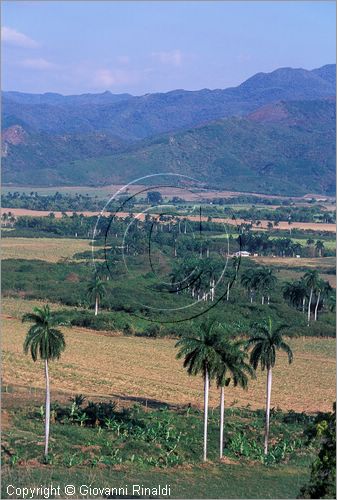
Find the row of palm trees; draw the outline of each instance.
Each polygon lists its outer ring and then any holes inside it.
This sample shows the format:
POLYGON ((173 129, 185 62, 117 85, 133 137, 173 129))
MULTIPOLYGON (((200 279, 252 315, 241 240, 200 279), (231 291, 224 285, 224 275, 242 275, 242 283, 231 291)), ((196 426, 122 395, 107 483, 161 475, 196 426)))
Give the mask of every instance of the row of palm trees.
POLYGON ((270 302, 270 296, 272 291, 275 287, 277 283, 277 279, 273 272, 273 270, 269 268, 262 267, 257 269, 251 268, 247 269, 241 276, 241 284, 248 290, 250 297, 250 302, 253 303, 254 295, 256 292, 261 294, 261 303, 264 304, 265 302, 265 297, 269 306, 270 302))
MULTIPOLYGON (((300 280, 293 282, 286 282, 283 287, 283 296, 290 304, 307 312, 307 324, 310 325, 312 305, 315 298, 314 320, 317 321, 319 307, 326 299, 329 309, 334 309, 335 299, 330 283, 321 279, 317 270, 308 270, 300 280)), ((173 286, 177 286, 177 293, 185 288, 189 288, 192 297, 214 300, 215 296, 215 276, 221 272, 221 263, 217 261, 196 261, 188 258, 181 267, 175 268, 171 274, 173 286), (192 276, 191 284, 185 284, 183 276, 192 276), (193 272, 197 269, 197 278, 193 278, 193 272)), ((277 279, 272 269, 264 267, 246 269, 241 276, 241 283, 248 292, 252 304, 256 293, 260 293, 262 304, 270 304, 270 297, 277 284, 277 279)), ((96 272, 87 287, 88 298, 95 304, 94 310, 97 317, 100 303, 106 292, 106 288, 100 272, 96 272)), ((238 264, 234 257, 232 268, 227 269, 227 288, 226 299, 229 300, 230 285, 237 276, 238 264)))
POLYGON ((282 332, 284 325, 274 328, 270 318, 267 324, 254 324, 253 333, 247 341, 234 341, 225 336, 220 324, 205 322, 200 327, 193 335, 183 337, 175 344, 179 350, 176 357, 185 359, 183 363, 189 375, 202 375, 204 382, 204 423, 203 460, 207 461, 207 445, 208 411, 209 389, 211 381, 215 380, 217 386, 220 390, 220 459, 223 455, 224 411, 224 389, 232 382, 234 386, 248 387, 249 376, 255 377, 255 372, 260 364, 261 369, 267 371, 267 385, 264 448, 264 454, 268 455, 268 450, 270 423, 270 410, 272 379, 272 370, 276 362, 276 352, 281 349, 287 353, 289 365, 293 359, 293 354, 291 348, 283 339, 282 332), (249 363, 247 361, 248 351, 251 347, 249 363))
MULTIPOLYGON (((204 381, 204 434, 203 459, 207 461, 207 439, 209 388, 211 381, 215 380, 220 392, 220 459, 223 455, 224 439, 224 427, 225 389, 231 382, 235 386, 247 388, 249 377, 255 377, 255 372, 260 364, 262 371, 267 370, 267 387, 264 452, 268 454, 268 449, 272 371, 276 361, 276 350, 283 350, 287 353, 289 364, 293 358, 291 349, 284 341, 282 335, 282 326, 274 329, 270 318, 268 324, 254 325, 253 332, 250 338, 246 341, 234 341, 226 336, 220 324, 207 321, 201 324, 200 328, 192 335, 182 337, 175 345, 179 349, 177 357, 184 358, 184 366, 190 375, 202 374, 204 381), (248 362, 248 348, 252 348, 248 362)), ((34 308, 32 313, 24 314, 21 321, 33 323, 27 333, 23 347, 26 354, 30 353, 34 363, 39 358, 44 361, 46 389, 45 406, 45 442, 44 453, 46 461, 48 460, 50 420, 50 397, 49 362, 54 360, 59 359, 66 346, 64 335, 58 327, 66 325, 56 319, 47 304, 40 308, 34 308)))
POLYGON ((324 300, 328 300, 328 305, 330 309, 334 309, 335 299, 332 288, 328 281, 325 281, 321 279, 317 270, 308 270, 300 280, 293 282, 286 282, 283 288, 283 297, 295 307, 300 307, 304 313, 306 308, 307 316, 307 324, 309 327, 311 319, 313 299, 315 300, 314 315, 314 320, 317 321, 319 307, 324 300))

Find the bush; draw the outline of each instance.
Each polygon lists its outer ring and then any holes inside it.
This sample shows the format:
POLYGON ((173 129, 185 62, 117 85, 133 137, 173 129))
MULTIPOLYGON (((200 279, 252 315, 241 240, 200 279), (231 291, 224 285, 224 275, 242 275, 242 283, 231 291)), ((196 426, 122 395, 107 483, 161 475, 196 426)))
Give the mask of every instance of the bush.
POLYGON ((336 498, 336 406, 334 403, 334 408, 332 413, 327 414, 326 419, 319 421, 316 425, 316 436, 321 440, 321 447, 317 458, 312 465, 310 479, 309 483, 302 488, 298 498, 336 498))

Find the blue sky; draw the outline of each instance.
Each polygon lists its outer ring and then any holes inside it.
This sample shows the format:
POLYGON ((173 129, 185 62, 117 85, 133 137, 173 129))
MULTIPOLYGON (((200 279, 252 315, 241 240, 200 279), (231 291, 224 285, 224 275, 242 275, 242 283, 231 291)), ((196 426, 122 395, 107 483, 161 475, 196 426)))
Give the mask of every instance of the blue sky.
POLYGON ((259 71, 268 72, 283 66, 313 68, 335 62, 335 3, 322 1, 231 1, 148 1, 23 1, 3 0, 2 5, 2 89, 32 92, 59 92, 65 94, 110 91, 115 93, 128 92, 138 95, 150 92, 160 92, 180 88, 192 90, 203 88, 224 88, 237 85, 259 71))

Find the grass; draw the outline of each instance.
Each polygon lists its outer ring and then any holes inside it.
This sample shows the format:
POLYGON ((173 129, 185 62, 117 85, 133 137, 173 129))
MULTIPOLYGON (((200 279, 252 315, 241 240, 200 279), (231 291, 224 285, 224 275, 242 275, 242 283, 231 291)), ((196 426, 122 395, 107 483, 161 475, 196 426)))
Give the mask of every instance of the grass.
POLYGON ((63 467, 43 468, 24 467, 18 468, 6 468, 2 475, 2 498, 10 498, 5 491, 9 483, 20 487, 46 484, 61 485, 62 498, 64 494, 64 485, 69 484, 75 485, 78 498, 86 498, 79 495, 81 485, 90 485, 94 487, 123 487, 128 486, 128 492, 132 494, 133 485, 141 484, 148 488, 159 484, 163 486, 170 485, 171 491, 171 498, 252 498, 293 498, 309 478, 308 467, 300 467, 286 464, 273 468, 267 468, 261 465, 236 465, 224 464, 218 465, 210 464, 206 466, 182 467, 170 471, 152 470, 145 475, 138 471, 119 471, 111 468, 99 469, 85 469, 81 468, 67 469, 63 467))
MULTIPOLYGON (((71 329, 65 329, 67 348, 60 361, 51 364, 51 377, 53 390, 124 399, 151 400, 174 404, 185 404, 202 405, 202 379, 187 376, 180 362, 176 358, 175 341, 167 338, 149 339, 138 337, 110 336, 105 332, 99 332, 75 327, 71 329)), ((273 382, 272 405, 287 410, 314 412, 320 410, 329 410, 335 397, 335 339, 319 338, 305 338, 289 339, 295 357, 293 365, 287 366, 285 355, 280 354, 274 373, 273 382)), ((30 309, 34 302, 4 299, 3 312, 5 316, 3 323, 3 383, 20 386, 44 388, 43 366, 39 363, 34 363, 22 353, 22 343, 28 327, 13 316, 22 314, 26 308, 30 309)), ((229 387, 226 391, 226 405, 250 405, 254 408, 264 407, 265 389, 265 374, 258 372, 257 380, 252 382, 248 391, 229 387)), ((210 401, 212 408, 218 404, 218 393, 213 386, 210 392, 210 401)))
POLYGON ((56 263, 61 259, 66 258, 70 258, 76 253, 86 251, 90 251, 90 241, 82 239, 72 239, 62 238, 58 239, 44 238, 13 238, 9 237, 2 240, 2 259, 38 259, 56 263))
MULTIPOLYGON (((129 495, 133 493, 133 484, 152 488, 170 486, 170 498, 291 498, 308 479, 309 466, 316 451, 316 445, 307 443, 303 432, 312 418, 303 415, 287 414, 277 411, 272 413, 270 451, 267 464, 263 465, 263 452, 264 412, 245 408, 235 409, 227 408, 225 419, 225 457, 221 463, 218 459, 219 411, 211 411, 209 416, 208 463, 201 465, 203 413, 193 408, 170 409, 163 407, 151 409, 138 405, 126 408, 122 406, 113 409, 109 425, 79 425, 69 412, 71 405, 70 401, 59 402, 55 393, 53 398, 49 465, 42 465, 43 435, 43 418, 34 399, 15 393, 3 395, 4 414, 2 439, 3 455, 2 498, 8 498, 7 487, 10 483, 16 487, 30 487, 52 484, 61 488, 61 498, 66 484, 76 485, 77 498, 86 497, 86 489, 79 490, 81 485, 103 488, 113 488, 126 487, 129 495)), ((140 495, 144 498, 162 497, 154 492, 150 495, 140 495)), ((109 498, 109 494, 101 492, 96 498, 109 498)), ((86 408, 87 402, 83 402, 82 408, 86 408)))

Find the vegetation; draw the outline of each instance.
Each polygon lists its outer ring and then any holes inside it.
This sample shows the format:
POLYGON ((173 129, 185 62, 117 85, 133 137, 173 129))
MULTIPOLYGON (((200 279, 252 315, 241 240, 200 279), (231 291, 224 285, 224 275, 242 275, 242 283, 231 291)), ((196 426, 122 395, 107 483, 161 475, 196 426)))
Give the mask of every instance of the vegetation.
POLYGON ((272 320, 269 317, 269 321, 268 325, 255 325, 255 331, 247 342, 247 346, 252 348, 250 356, 250 361, 255 371, 260 364, 262 371, 267 370, 267 385, 266 408, 265 430, 264 447, 264 454, 267 455, 268 451, 270 424, 270 409, 272 382, 272 370, 276 362, 276 351, 281 350, 285 351, 288 357, 289 365, 293 359, 293 354, 291 349, 287 343, 283 339, 281 331, 284 327, 283 325, 273 328, 272 320))
POLYGON ((44 453, 46 461, 48 460, 49 433, 50 423, 50 389, 48 363, 53 360, 59 359, 66 346, 64 336, 62 332, 56 328, 60 323, 56 322, 52 316, 49 306, 47 305, 42 308, 34 308, 33 313, 24 314, 22 318, 23 323, 28 321, 34 323, 30 328, 24 342, 24 350, 25 354, 30 353, 34 363, 39 357, 44 361, 45 369, 46 390, 45 411, 45 444, 44 453))
MULTIPOLYGON (((207 221, 188 220, 178 199, 174 210, 161 215, 149 214, 142 221, 131 214, 124 219, 101 217, 95 239, 90 248, 93 219, 78 215, 40 218, 20 217, 8 223, 7 232, 27 231, 36 236, 43 232, 53 237, 68 236, 60 241, 65 247, 81 235, 88 242, 78 253, 66 252, 51 262, 29 258, 8 259, 3 262, 3 289, 8 315, 5 320, 9 334, 5 339, 5 397, 9 408, 16 409, 18 400, 17 385, 29 386, 26 396, 28 400, 17 413, 10 410, 11 423, 3 448, 6 477, 15 477, 18 466, 39 466, 41 461, 37 436, 45 426, 45 459, 50 465, 41 471, 41 479, 66 467, 76 485, 82 470, 89 470, 103 482, 113 473, 117 477, 141 477, 144 483, 154 476, 178 481, 173 496, 189 496, 179 483, 180 468, 187 467, 199 492, 203 476, 199 457, 207 458, 208 484, 214 483, 214 497, 223 496, 231 469, 239 465, 246 482, 252 462, 262 478, 272 473, 270 466, 279 464, 274 473, 275 484, 268 492, 286 497, 309 482, 309 467, 315 455, 321 456, 319 439, 306 439, 319 422, 311 413, 332 402, 333 339, 306 338, 304 342, 295 336, 335 336, 335 294, 325 277, 329 269, 325 236, 306 239, 306 248, 313 256, 314 273, 308 258, 297 261, 285 276, 279 263, 268 256, 278 247, 282 255, 277 259, 286 265, 294 251, 295 238, 278 238, 287 241, 276 248, 271 229, 264 237, 243 225, 224 240, 221 227, 210 215, 207 221), (34 363, 16 351, 25 334, 18 320, 22 317, 34 322, 25 340, 25 352, 31 351, 33 361, 41 357, 46 369, 46 405, 39 408, 42 374, 36 372, 34 363), (242 241, 249 245, 256 239, 266 260, 240 258, 236 253, 242 241), (58 358, 64 349, 64 338, 57 326, 74 325, 73 331, 66 330, 67 348, 59 362, 50 367, 55 396, 49 412, 49 361, 58 358), (201 400, 198 377, 189 379, 175 357, 176 353, 190 375, 202 375, 204 390, 204 412, 199 411, 201 400), (257 370, 258 366, 267 371, 267 412, 262 411, 264 382, 257 370), (289 363, 295 353, 294 367, 290 372, 282 356, 275 364, 278 349, 287 352, 289 363), (178 321, 185 310, 205 313, 189 321, 178 321), (291 350, 278 325, 289 323, 285 332, 290 338, 291 350), (59 342, 42 344, 55 329, 59 342), (167 324, 159 323, 167 307, 172 313, 167 324), (270 402, 272 369, 275 374, 273 388, 274 409, 270 402), (54 310, 38 303, 40 299, 51 301, 54 310), (295 485, 289 476, 291 469, 298 479, 295 485), (312 382, 310 395, 306 389, 309 376, 312 382), (54 438, 48 443, 49 425, 54 438), (148 240, 149 232, 151 236, 150 259, 148 240), (32 332, 39 332, 40 340, 34 337, 32 332), (43 355, 53 345, 50 356, 43 355), (307 328, 308 310, 311 321, 307 328)), ((237 468, 231 484, 240 497, 239 473, 237 468)), ((147 201, 154 204, 161 201, 154 190, 147 201)), ((259 497, 262 492, 252 482, 252 496, 259 497)), ((314 472, 321 478, 325 473, 318 464, 314 472)))
POLYGON ((93 300, 95 304, 95 316, 97 316, 99 308, 99 304, 102 299, 103 298, 106 291, 103 281, 101 280, 97 274, 96 273, 93 277, 92 281, 89 283, 88 288, 88 292, 89 298, 93 300))
POLYGON ((320 448, 318 456, 312 465, 310 479, 309 483, 302 488, 299 498, 333 498, 336 494, 336 404, 334 404, 333 412, 325 415, 318 415, 313 431, 311 431, 311 439, 318 439, 320 442, 320 448))

